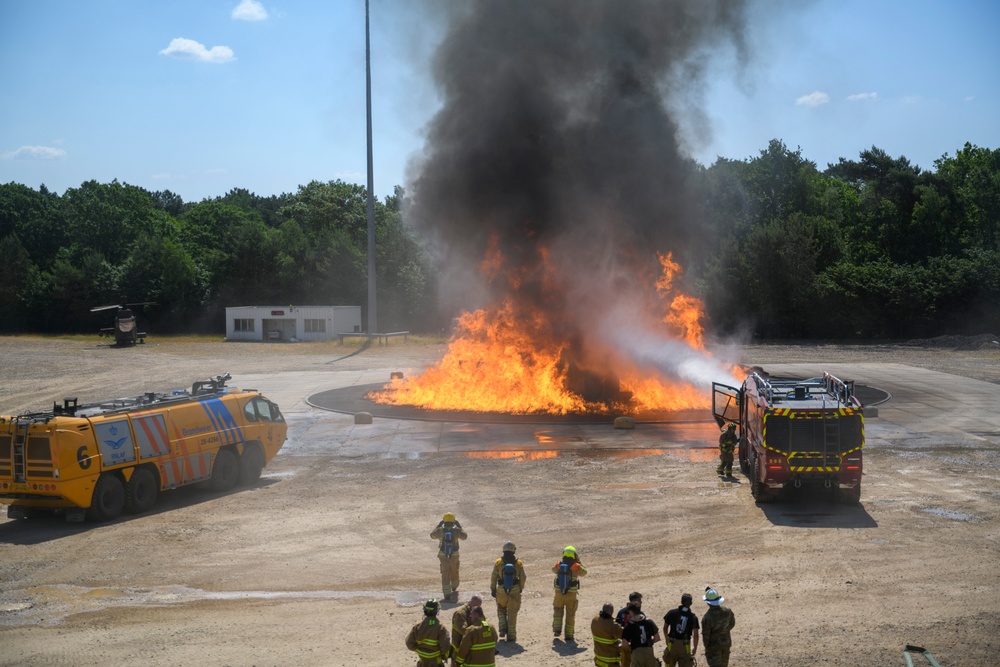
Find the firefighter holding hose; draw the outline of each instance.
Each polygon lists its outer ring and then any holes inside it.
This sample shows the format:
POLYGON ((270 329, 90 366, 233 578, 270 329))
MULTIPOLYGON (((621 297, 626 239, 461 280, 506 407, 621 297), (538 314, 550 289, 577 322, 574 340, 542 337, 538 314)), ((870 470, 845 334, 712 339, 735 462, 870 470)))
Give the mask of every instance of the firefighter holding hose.
POLYGON ((458 588, 460 579, 459 570, 460 561, 459 556, 459 541, 468 538, 466 534, 452 512, 445 512, 442 520, 430 534, 430 538, 439 540, 439 553, 440 569, 442 585, 442 592, 445 600, 454 602, 458 600, 458 588))
POLYGON ((732 472, 734 457, 734 451, 738 443, 738 437, 736 431, 736 423, 730 422, 721 434, 719 439, 720 461, 717 471, 718 475, 732 476, 732 472))

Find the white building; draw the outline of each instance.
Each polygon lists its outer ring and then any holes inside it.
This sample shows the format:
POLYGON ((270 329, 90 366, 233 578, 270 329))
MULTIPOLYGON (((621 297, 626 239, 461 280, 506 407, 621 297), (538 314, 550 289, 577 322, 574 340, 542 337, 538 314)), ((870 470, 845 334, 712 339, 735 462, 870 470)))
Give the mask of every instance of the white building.
POLYGON ((340 333, 361 333, 361 306, 294 306, 246 306, 226 308, 226 339, 231 341, 248 340, 254 341, 325 340, 336 339, 340 333))

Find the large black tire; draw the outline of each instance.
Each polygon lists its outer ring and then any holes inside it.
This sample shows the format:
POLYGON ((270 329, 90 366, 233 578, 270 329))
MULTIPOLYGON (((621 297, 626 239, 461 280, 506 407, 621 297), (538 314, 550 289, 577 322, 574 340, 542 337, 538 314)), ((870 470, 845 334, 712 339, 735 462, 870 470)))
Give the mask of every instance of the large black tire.
POLYGON ((749 476, 751 470, 748 457, 749 455, 749 444, 745 437, 741 437, 737 452, 739 464, 741 470, 743 474, 749 476))
POLYGON ((216 455, 209 484, 209 488, 213 491, 220 492, 228 491, 236 485, 239 473, 237 458, 235 454, 229 450, 221 449, 216 455))
POLYGON ((134 470, 130 479, 125 488, 125 510, 132 514, 142 513, 150 509, 155 503, 158 497, 159 485, 156 474, 148 467, 143 466, 134 470))
POLYGON ((255 443, 245 443, 242 455, 239 458, 238 484, 242 486, 249 485, 259 480, 266 462, 265 457, 260 445, 255 443))
POLYGON ((759 457, 754 457, 751 476, 751 492, 755 501, 759 503, 765 503, 770 501, 770 497, 767 493, 763 484, 760 480, 760 468, 759 457))
POLYGON ((102 522, 114 519, 121 515, 125 505, 125 490, 121 480, 118 476, 110 473, 102 473, 99 477, 94 489, 91 504, 87 511, 87 517, 94 521, 102 522))
POLYGON ((857 505, 860 501, 861 491, 860 482, 854 489, 838 489, 837 494, 837 499, 841 504, 848 505, 857 505))

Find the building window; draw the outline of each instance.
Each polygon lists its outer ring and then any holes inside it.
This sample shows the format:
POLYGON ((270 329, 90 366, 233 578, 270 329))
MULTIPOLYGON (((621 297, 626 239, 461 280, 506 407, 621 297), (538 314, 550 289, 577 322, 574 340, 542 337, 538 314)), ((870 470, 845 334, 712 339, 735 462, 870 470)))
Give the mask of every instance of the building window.
POLYGON ((305 333, 325 333, 326 331, 325 320, 321 319, 305 319, 304 321, 305 333))
POLYGON ((239 332, 254 332, 254 319, 245 319, 236 318, 234 321, 234 331, 239 332))

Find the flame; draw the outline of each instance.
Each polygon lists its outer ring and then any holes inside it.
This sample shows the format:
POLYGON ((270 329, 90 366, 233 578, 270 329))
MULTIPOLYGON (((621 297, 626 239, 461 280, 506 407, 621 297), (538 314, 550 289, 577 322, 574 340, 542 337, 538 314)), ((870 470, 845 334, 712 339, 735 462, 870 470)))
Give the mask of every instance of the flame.
POLYGON ((662 276, 657 280, 656 287, 662 298, 667 298, 673 294, 667 313, 663 319, 680 337, 694 348, 700 350, 704 350, 704 328, 701 322, 703 316, 704 304, 700 299, 672 290, 673 279, 682 272, 682 267, 672 259, 672 251, 664 255, 658 252, 658 258, 662 267, 662 276))
MULTIPOLYGON (((536 282, 543 294, 552 294, 558 282, 547 247, 536 245, 537 268, 507 266, 496 237, 491 237, 479 269, 491 282, 507 285, 507 296, 494 306, 461 314, 442 360, 416 377, 395 378, 382 390, 369 395, 375 402, 422 407, 426 409, 527 414, 607 413, 611 409, 624 413, 703 408, 710 405, 709 389, 668 377, 647 368, 639 368, 626 351, 588 341, 585 355, 555 332, 565 329, 553 314, 518 294, 525 285, 536 282), (567 358, 580 362, 582 357, 590 359, 586 373, 602 372, 615 379, 621 391, 617 401, 589 400, 570 388, 567 358)), ((659 313, 646 318, 660 329, 658 335, 680 341, 710 357, 704 350, 703 302, 676 289, 674 283, 683 270, 670 253, 656 253, 662 270, 655 283, 659 313)))
POLYGON ((537 312, 526 312, 508 299, 495 308, 463 313, 460 317, 446 353, 440 362, 415 378, 393 380, 386 391, 372 393, 372 399, 378 402, 402 405, 415 405, 430 409, 524 414, 537 413, 566 414, 592 411, 596 408, 565 388, 567 372, 560 363, 565 345, 549 335, 547 319, 537 312))

